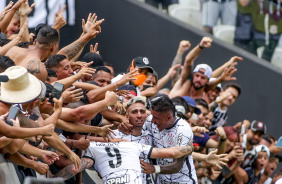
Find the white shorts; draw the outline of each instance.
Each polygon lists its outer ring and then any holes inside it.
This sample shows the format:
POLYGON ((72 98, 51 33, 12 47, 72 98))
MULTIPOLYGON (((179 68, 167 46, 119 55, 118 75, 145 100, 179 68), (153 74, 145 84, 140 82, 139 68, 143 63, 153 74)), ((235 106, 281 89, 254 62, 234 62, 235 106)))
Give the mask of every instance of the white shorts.
POLYGON ((236 0, 232 0, 220 3, 213 1, 210 0, 206 2, 203 2, 203 12, 202 10, 203 18, 203 26, 212 27, 216 25, 217 23, 218 18, 221 17, 221 24, 226 25, 233 25, 235 26, 236 21, 237 9, 237 5, 236 0))

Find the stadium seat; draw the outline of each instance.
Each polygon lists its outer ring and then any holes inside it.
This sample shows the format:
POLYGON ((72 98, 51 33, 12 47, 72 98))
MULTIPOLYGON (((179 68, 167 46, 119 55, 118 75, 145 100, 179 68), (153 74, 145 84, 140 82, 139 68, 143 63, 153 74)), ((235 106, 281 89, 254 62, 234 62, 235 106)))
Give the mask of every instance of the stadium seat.
POLYGON ((199 10, 200 12, 201 8, 200 0, 179 0, 179 4, 181 4, 186 5, 190 7, 194 7, 194 8, 199 10))
POLYGON ((271 59, 271 63, 275 66, 281 69, 282 69, 282 47, 276 47, 276 48, 273 54, 271 59))
POLYGON ((214 37, 215 37, 228 43, 233 44, 234 42, 235 26, 229 25, 217 25, 213 27, 213 33, 214 37))
POLYGON ((169 15, 183 22, 193 26, 194 27, 201 29, 202 29, 202 13, 196 8, 189 6, 181 4, 176 4, 172 5, 169 5, 172 7, 169 7, 169 15))

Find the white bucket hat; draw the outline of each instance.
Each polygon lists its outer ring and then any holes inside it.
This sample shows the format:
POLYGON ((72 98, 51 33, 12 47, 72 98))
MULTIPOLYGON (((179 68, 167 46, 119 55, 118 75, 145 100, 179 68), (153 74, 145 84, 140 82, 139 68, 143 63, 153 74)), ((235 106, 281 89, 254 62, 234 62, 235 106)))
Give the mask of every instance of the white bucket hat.
POLYGON ((1 88, 0 101, 7 103, 24 103, 29 102, 35 99, 40 95, 42 87, 40 81, 33 75, 29 73, 28 73, 27 69, 21 66, 12 66, 5 70, 6 71, 0 74, 3 75, 7 75, 9 79, 8 82, 1 82, 1 88))

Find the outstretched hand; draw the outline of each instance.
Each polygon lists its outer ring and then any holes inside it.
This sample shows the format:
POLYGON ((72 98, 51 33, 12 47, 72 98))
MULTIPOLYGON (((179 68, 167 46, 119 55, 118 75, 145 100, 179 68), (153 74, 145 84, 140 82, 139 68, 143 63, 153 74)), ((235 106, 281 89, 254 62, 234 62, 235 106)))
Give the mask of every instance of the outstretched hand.
POLYGON ((2 21, 7 13, 9 12, 13 4, 13 3, 11 0, 9 3, 4 9, 1 13, 0 16, 0 21, 2 21))
POLYGON ((97 134, 103 137, 105 141, 109 142, 108 141, 109 139, 113 139, 114 138, 113 135, 117 136, 116 135, 110 128, 110 127, 114 126, 113 124, 111 125, 106 125, 102 127, 100 127, 101 129, 101 131, 97 134))
POLYGON ((222 169, 221 165, 225 165, 226 166, 228 161, 230 160, 226 158, 223 157, 227 156, 227 154, 223 154, 217 155, 218 150, 217 149, 215 150, 210 152, 207 157, 206 161, 209 163, 214 165, 221 169, 222 169))

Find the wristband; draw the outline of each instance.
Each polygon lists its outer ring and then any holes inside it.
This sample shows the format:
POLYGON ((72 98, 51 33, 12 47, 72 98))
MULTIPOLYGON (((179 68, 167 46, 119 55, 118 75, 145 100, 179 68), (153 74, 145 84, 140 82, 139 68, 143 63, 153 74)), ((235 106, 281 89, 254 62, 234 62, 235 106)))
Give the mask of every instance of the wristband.
POLYGON ((204 47, 202 47, 199 43, 198 45, 200 49, 204 49, 204 47))
POLYGON ((220 140, 221 142, 226 141, 226 137, 225 139, 220 138, 220 140))
POLYGON ((153 165, 155 169, 155 172, 153 172, 157 174, 160 173, 160 169, 161 170, 159 165, 153 165))

